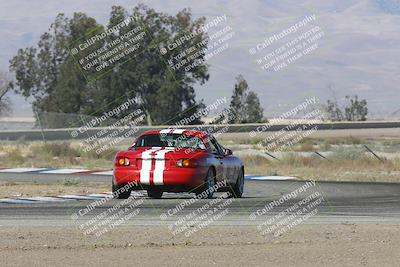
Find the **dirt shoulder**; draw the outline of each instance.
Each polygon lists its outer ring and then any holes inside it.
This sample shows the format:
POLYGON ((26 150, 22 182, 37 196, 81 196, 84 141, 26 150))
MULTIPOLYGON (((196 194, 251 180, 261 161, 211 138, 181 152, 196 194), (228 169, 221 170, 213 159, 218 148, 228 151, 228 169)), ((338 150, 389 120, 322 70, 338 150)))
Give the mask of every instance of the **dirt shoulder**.
POLYGON ((149 266, 245 266, 323 266, 397 266, 400 259, 400 225, 378 224, 350 224, 326 225, 299 225, 290 232, 276 239, 261 236, 255 227, 249 226, 230 226, 226 227, 216 226, 210 227, 188 238, 181 236, 172 236, 166 227, 143 226, 139 227, 121 227, 98 238, 91 236, 84 236, 77 228, 65 228, 17 227, 13 228, 5 227, 0 228, 0 261, 7 266, 107 266, 122 265, 149 266))
POLYGON ((84 195, 98 193, 107 192, 111 190, 110 184, 106 183, 83 183, 68 185, 60 183, 61 184, 37 184, 33 183, 11 182, 0 182, 0 198, 28 197, 43 196, 56 196, 69 194, 76 195, 84 195))

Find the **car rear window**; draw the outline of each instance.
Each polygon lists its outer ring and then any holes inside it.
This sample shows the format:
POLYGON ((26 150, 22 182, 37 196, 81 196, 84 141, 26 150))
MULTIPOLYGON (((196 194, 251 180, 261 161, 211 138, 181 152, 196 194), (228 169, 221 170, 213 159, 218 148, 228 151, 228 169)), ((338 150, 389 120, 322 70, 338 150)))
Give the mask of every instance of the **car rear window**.
POLYGON ((199 137, 195 136, 186 135, 178 134, 149 134, 151 135, 146 135, 139 137, 134 146, 135 147, 168 147, 183 148, 187 148, 205 150, 206 148, 203 142, 199 137))

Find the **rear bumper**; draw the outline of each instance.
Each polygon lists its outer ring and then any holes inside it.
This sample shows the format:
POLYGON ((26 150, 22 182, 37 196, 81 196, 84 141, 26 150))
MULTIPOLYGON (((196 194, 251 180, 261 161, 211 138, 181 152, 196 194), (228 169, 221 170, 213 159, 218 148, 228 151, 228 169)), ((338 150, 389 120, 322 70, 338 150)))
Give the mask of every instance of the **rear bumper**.
POLYGON ((173 168, 163 171, 162 177, 162 181, 154 185, 154 171, 150 171, 149 179, 145 179, 144 177, 141 177, 141 171, 138 169, 133 169, 129 167, 116 167, 114 170, 114 183, 117 185, 124 185, 128 183, 134 183, 135 185, 132 189, 136 189, 161 188, 165 191, 180 192, 188 191, 203 184, 205 180, 207 173, 208 169, 204 167, 192 168, 173 168))

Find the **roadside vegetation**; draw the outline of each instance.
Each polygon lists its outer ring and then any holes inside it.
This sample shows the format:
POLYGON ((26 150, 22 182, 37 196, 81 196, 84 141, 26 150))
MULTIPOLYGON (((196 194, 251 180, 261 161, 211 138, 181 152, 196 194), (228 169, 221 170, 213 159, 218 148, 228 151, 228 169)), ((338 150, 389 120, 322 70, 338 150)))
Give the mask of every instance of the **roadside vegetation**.
MULTIPOLYGON (((247 174, 258 175, 271 175, 294 176, 304 179, 343 181, 367 181, 400 182, 400 139, 364 139, 352 137, 348 138, 306 139, 292 147, 290 151, 276 152, 271 152, 274 158, 264 152, 257 144, 254 139, 233 139, 221 137, 221 144, 233 149, 235 155, 239 156, 245 164, 247 174), (379 159, 366 149, 364 144, 378 155, 379 159)), ((77 168, 95 170, 112 170, 113 158, 117 151, 128 147, 128 141, 98 155, 94 151, 85 153, 78 142, 50 142, 45 144, 41 142, 21 143, 4 143, 0 145, 0 168, 30 167, 57 168, 77 168)), ((79 186, 79 181, 63 181, 63 186, 79 186)))
POLYGON ((93 151, 85 152, 77 142, 55 142, 43 144, 43 143, 34 142, 32 143, 12 144, 12 143, 0 145, 0 167, 28 167, 51 168, 85 168, 98 170, 112 169, 113 159, 119 148, 110 149, 98 154, 93 151))
POLYGON ((110 191, 110 187, 109 184, 101 183, 90 183, 80 182, 79 184, 69 185, 64 185, 63 183, 57 184, 41 184, 34 181, 32 183, 0 182, 0 198, 26 197, 39 196, 56 196, 68 194, 81 195, 110 191))
POLYGON ((280 160, 270 159, 260 155, 242 156, 240 157, 245 164, 247 173, 255 175, 265 175, 294 176, 304 180, 309 179, 324 181, 354 181, 377 182, 400 182, 400 159, 385 160, 383 163, 375 159, 364 156, 360 158, 353 158, 352 154, 334 154, 326 159, 322 159, 316 156, 301 156, 293 152, 285 155, 280 160))
POLYGON ((249 139, 233 140, 229 139, 222 139, 222 143, 232 148, 245 164, 247 173, 255 175, 269 175, 294 176, 303 179, 325 180, 336 181, 351 181, 400 182, 400 140, 396 139, 365 139, 353 137, 346 138, 329 138, 325 139, 311 138, 304 139, 300 142, 286 151, 265 153, 257 144, 261 141, 249 139), (367 148, 374 152, 379 158, 373 155, 367 148))

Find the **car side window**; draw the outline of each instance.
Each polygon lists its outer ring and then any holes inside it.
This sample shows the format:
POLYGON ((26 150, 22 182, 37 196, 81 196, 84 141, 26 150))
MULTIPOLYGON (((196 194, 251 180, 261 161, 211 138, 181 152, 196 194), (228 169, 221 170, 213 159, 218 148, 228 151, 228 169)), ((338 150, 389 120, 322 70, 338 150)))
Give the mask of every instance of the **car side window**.
POLYGON ((224 148, 215 140, 217 147, 221 155, 225 154, 224 153, 224 148))
POLYGON ((222 155, 222 151, 219 145, 214 138, 212 138, 209 143, 210 145, 210 146, 212 153, 218 154, 222 155))

